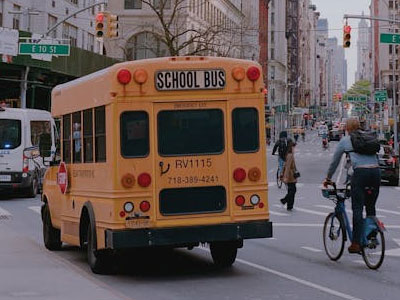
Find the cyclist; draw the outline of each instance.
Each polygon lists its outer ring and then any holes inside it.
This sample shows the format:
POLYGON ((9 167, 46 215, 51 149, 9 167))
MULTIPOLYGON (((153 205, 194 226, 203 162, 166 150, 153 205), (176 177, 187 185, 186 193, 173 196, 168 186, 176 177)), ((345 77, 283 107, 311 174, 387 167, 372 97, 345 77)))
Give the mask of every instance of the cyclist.
POLYGON ((363 219, 363 207, 366 207, 367 216, 375 216, 376 214, 375 206, 377 198, 379 194, 380 182, 380 178, 381 174, 376 154, 363 154, 359 152, 355 152, 353 146, 350 134, 360 129, 360 124, 358 120, 353 118, 346 121, 346 130, 348 134, 340 140, 335 151, 333 158, 328 170, 326 179, 324 181, 324 185, 325 187, 332 182, 331 179, 339 164, 344 153, 349 153, 352 167, 354 171, 351 181, 351 193, 353 216, 353 238, 352 243, 348 250, 351 253, 359 253, 361 250, 360 242, 361 242, 363 219), (366 189, 369 188, 372 194, 368 197, 366 197, 366 189))
POLYGON ((275 144, 273 148, 272 155, 275 155, 275 153, 278 149, 278 153, 279 157, 278 160, 278 164, 279 174, 282 175, 284 165, 286 158, 288 147, 288 141, 292 139, 288 139, 286 131, 281 131, 279 135, 279 139, 275 144))

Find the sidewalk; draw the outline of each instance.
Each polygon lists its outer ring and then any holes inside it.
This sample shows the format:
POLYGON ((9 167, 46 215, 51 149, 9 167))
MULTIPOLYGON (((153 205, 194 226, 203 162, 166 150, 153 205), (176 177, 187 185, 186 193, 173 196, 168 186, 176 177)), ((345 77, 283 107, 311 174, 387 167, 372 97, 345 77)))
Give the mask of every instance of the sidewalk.
POLYGON ((118 294, 118 291, 111 291, 109 287, 96 278, 97 275, 86 273, 62 258, 56 253, 52 253, 45 249, 43 245, 40 245, 31 240, 19 235, 7 226, 7 221, 0 220, 0 300, 30 299, 51 300, 78 300, 82 299, 109 300, 120 300, 129 298, 118 294))

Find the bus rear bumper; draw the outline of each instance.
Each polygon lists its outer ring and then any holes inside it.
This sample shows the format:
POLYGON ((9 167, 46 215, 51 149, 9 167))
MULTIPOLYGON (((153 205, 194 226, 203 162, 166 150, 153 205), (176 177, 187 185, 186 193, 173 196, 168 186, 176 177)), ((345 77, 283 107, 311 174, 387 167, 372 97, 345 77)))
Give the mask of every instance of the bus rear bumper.
POLYGON ((140 247, 157 246, 165 246, 178 247, 184 245, 188 245, 202 243, 224 241, 240 241, 244 239, 264 238, 268 238, 272 237, 272 222, 267 220, 263 221, 255 221, 239 223, 199 226, 149 229, 111 230, 105 230, 105 247, 108 249, 124 249, 140 247))

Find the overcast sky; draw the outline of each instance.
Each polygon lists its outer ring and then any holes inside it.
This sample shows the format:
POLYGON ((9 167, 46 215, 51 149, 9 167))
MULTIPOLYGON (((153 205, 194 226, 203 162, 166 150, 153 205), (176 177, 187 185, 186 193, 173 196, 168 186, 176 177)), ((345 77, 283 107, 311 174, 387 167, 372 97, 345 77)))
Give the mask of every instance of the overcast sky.
MULTIPOLYGON (((332 37, 336 36, 341 47, 343 37, 342 32, 342 28, 344 24, 343 15, 346 14, 356 14, 360 15, 364 10, 365 15, 370 15, 369 8, 371 0, 312 0, 312 3, 316 5, 318 10, 321 14, 320 18, 327 18, 329 26, 329 36, 332 37)), ((352 28, 351 35, 351 47, 346 49, 345 48, 345 53, 348 65, 348 89, 354 83, 357 66, 357 35, 358 31, 357 29, 359 20, 353 19, 349 19, 349 24, 352 28)))

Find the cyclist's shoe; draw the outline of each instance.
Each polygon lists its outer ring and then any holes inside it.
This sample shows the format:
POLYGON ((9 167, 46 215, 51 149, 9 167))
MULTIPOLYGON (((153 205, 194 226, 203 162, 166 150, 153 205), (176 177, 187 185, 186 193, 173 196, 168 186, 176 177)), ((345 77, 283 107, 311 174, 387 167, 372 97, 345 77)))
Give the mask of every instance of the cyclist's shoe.
POLYGON ((352 243, 350 247, 348 249, 349 253, 357 253, 357 254, 361 253, 361 248, 360 244, 356 243, 352 243))
POLYGON ((286 201, 284 199, 280 199, 281 204, 284 205, 286 204, 286 201))

